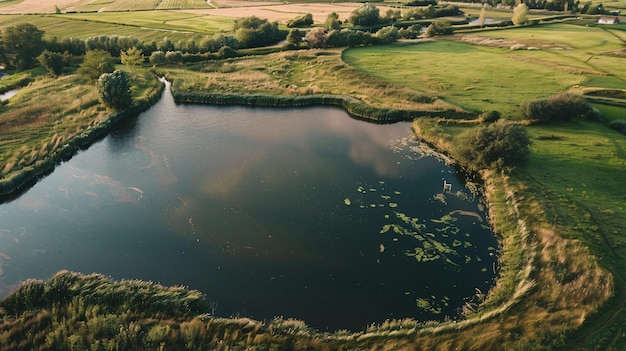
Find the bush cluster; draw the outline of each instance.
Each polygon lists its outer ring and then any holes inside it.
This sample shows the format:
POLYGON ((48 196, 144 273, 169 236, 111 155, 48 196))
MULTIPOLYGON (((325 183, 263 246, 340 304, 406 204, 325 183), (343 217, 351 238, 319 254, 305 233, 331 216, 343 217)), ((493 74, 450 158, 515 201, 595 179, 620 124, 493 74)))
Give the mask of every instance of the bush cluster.
POLYGON ((521 119, 530 121, 536 123, 545 123, 551 121, 566 121, 577 117, 581 117, 589 119, 597 119, 599 114, 585 99, 580 96, 568 93, 562 93, 543 99, 538 99, 522 102, 520 108, 521 119))
POLYGON ((114 72, 102 74, 96 82, 96 87, 100 98, 104 104, 118 111, 130 106, 132 102, 132 98, 130 78, 125 71, 115 70, 114 72))
POLYGON ((307 13, 306 15, 300 16, 288 21, 287 23, 287 27, 292 28, 300 27, 304 27, 312 25, 314 23, 312 14, 311 13, 307 13))
POLYGON ((608 123, 609 127, 620 132, 621 133, 626 135, 626 120, 614 120, 608 123))
POLYGON ((497 122, 472 129, 465 132, 458 137, 458 141, 453 152, 458 160, 473 170, 478 171, 485 169, 493 169, 510 172, 523 165, 527 160, 530 153, 530 139, 524 126, 501 120, 497 122))
POLYGON ((236 19, 233 28, 235 34, 235 38, 238 40, 242 47, 258 47, 276 44, 278 41, 285 39, 287 33, 279 30, 277 21, 271 23, 266 19, 261 19, 255 16, 244 18, 236 19))

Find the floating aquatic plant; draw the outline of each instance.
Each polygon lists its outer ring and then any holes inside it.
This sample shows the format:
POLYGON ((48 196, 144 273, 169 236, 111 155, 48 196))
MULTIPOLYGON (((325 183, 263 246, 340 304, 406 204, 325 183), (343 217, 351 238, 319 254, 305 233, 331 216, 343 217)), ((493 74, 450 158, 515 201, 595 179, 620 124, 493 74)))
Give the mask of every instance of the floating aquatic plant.
MULTIPOLYGON (((481 224, 484 220, 479 213, 461 210, 453 210, 440 217, 427 220, 411 216, 404 212, 396 210, 401 206, 395 200, 384 204, 370 202, 372 193, 385 191, 387 194, 375 196, 384 200, 394 200, 395 196, 400 195, 400 191, 386 191, 384 182, 379 181, 380 189, 365 184, 357 186, 357 192, 361 194, 359 199, 351 200, 347 197, 343 202, 349 206, 353 201, 360 204, 359 208, 390 208, 390 212, 383 215, 385 219, 389 221, 380 228, 379 233, 392 236, 391 240, 398 241, 398 237, 410 237, 416 240, 413 248, 404 251, 404 255, 411 257, 420 262, 441 261, 458 267, 463 263, 471 262, 473 256, 463 253, 459 253, 458 250, 466 250, 474 245, 470 242, 456 238, 450 242, 448 238, 458 235, 462 229, 458 227, 459 216, 467 216, 476 218, 481 224)), ((384 246, 380 246, 380 253, 384 252, 384 246)), ((466 237, 470 237, 469 233, 464 233, 466 237)))

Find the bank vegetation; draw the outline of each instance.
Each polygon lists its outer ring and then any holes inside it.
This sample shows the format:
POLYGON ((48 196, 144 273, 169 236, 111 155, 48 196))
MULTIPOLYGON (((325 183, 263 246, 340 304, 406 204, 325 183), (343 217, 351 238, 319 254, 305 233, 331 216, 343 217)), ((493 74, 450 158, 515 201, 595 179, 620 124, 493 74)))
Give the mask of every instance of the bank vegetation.
MULTIPOLYGON (((623 228, 626 223, 623 186, 626 140, 619 132, 622 111, 588 103, 584 93, 593 84, 616 96, 625 74, 613 57, 600 57, 614 71, 605 76, 598 64, 591 70, 580 58, 589 54, 574 50, 565 54, 526 49, 516 58, 498 48, 426 41, 366 49, 385 55, 394 52, 396 63, 380 62, 358 52, 332 48, 291 50, 241 57, 217 56, 195 62, 175 60, 157 65, 152 71, 172 81, 172 92, 178 102, 272 106, 301 106, 320 103, 341 106, 354 116, 380 122, 412 120, 416 136, 457 160, 457 164, 482 178, 490 222, 500 241, 499 275, 494 287, 487 293, 478 292, 463 308, 460 318, 441 322, 390 320, 357 332, 341 331, 321 333, 296 320, 255 321, 244 318, 215 318, 201 293, 144 282, 130 281, 115 282, 102 276, 61 272, 47 281, 26 281, 0 303, 0 345, 7 350, 135 349, 158 350, 208 349, 228 350, 415 350, 488 350, 623 349, 626 344, 624 306, 626 295, 623 228), (548 88, 511 106, 502 86, 483 84, 488 77, 468 77, 472 52, 486 65, 495 51, 504 62, 518 61, 540 73, 556 70, 569 81, 551 82, 548 88), (400 63, 410 62, 405 54, 442 52, 446 55, 465 53, 465 63, 450 63, 456 70, 451 71, 465 86, 456 85, 446 75, 449 69, 432 70, 429 80, 415 78, 421 71, 400 63), (491 109, 480 111, 480 101, 491 109), (566 89, 574 95, 556 95, 566 89)), ((3 188, 8 192, 50 170, 54 164, 105 133, 116 120, 143 109, 160 94, 161 84, 144 70, 133 93, 133 109, 116 112, 102 105, 93 84, 74 74, 53 78, 32 73, 27 86, 4 106, 0 118, 3 188), (43 107, 39 102, 45 98, 49 103, 43 107)), ((533 28, 497 34, 514 37, 548 32, 533 28)), ((553 33, 579 33, 580 27, 552 26, 553 33)), ((517 77, 522 85, 544 86, 531 75, 517 77)), ((418 58, 422 64, 436 65, 425 57, 418 58)), ((515 65, 508 65, 505 72, 519 72, 515 65)), ((581 44, 592 39, 578 36, 581 44)))

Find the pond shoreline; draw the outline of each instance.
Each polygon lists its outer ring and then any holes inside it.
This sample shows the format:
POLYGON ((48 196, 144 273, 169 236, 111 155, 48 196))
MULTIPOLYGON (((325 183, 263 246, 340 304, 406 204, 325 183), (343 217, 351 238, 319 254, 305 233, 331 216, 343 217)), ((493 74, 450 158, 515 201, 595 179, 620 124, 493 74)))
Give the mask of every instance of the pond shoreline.
POLYGON ((111 129, 115 124, 123 119, 136 115, 146 110, 160 100, 165 85, 161 81, 150 96, 144 99, 135 101, 130 108, 120 111, 111 113, 104 121, 95 124, 89 127, 73 138, 69 140, 53 152, 38 160, 34 164, 30 165, 8 174, 0 180, 0 203, 7 200, 11 200, 29 185, 36 183, 37 179, 53 170, 60 163, 70 158, 80 150, 88 147, 98 140, 107 135, 111 129))
POLYGON ((419 117, 431 118, 468 119, 476 118, 476 114, 471 112, 445 111, 410 110, 376 107, 369 105, 358 99, 349 96, 326 94, 299 96, 252 94, 246 95, 187 92, 177 91, 173 89, 172 93, 177 103, 188 103, 222 105, 243 105, 265 107, 292 107, 315 106, 335 106, 342 107, 347 113, 353 117, 376 123, 392 123, 412 120, 419 117))
MULTIPOLYGON (((537 232, 535 218, 526 213, 524 208, 528 203, 518 179, 511 180, 505 175, 486 171, 479 176, 485 184, 485 194, 489 211, 489 224, 497 235, 501 250, 498 261, 500 266, 506 265, 508 269, 500 273, 485 299, 480 302, 472 312, 459 321, 429 322, 410 320, 392 320, 379 325, 373 325, 364 332, 323 334, 309 330, 299 335, 304 338, 323 338, 327 343, 357 346, 376 344, 383 338, 393 335, 415 345, 427 345, 430 337, 448 341, 462 338, 462 334, 471 334, 477 332, 476 328, 481 328, 506 321, 511 310, 532 306, 538 301, 544 302, 551 291, 557 291, 556 285, 547 292, 537 288, 542 284, 536 281, 537 272, 550 272, 552 268, 538 260, 538 248, 544 239, 537 232)), ((316 105, 330 105, 344 107, 349 114, 375 122, 390 123, 414 118, 405 110, 379 109, 376 116, 369 119, 365 113, 353 113, 343 105, 352 103, 358 106, 366 106, 362 111, 368 111, 366 104, 358 100, 340 96, 308 97, 299 98, 255 95, 234 95, 183 93, 177 96, 172 92, 177 103, 220 104, 231 104, 278 107, 292 107, 316 105)), ((132 109, 112 114, 106 121, 85 131, 66 145, 28 169, 0 182, 0 193, 5 195, 14 193, 47 172, 51 171, 59 162, 72 156, 81 148, 86 147, 108 133, 115 122, 148 108, 161 98, 164 84, 160 84, 159 92, 132 109)), ((424 133, 414 125, 413 131, 416 136, 444 155, 449 149, 448 141, 435 134, 424 133)), ((237 319, 210 319, 218 320, 237 330, 237 319)), ((595 310, 593 303, 584 307, 591 312, 595 310)), ((569 328, 578 326, 577 321, 570 321, 569 328)))
MULTIPOLYGON (((425 111, 375 107, 369 105, 358 99, 348 96, 327 94, 303 96, 292 96, 253 94, 249 95, 183 92, 170 88, 172 94, 176 103, 224 105, 241 105, 267 107, 339 106, 343 108, 351 117, 375 123, 385 124, 412 120, 419 117, 428 118, 470 119, 476 118, 476 113, 445 110, 439 111, 425 111)), ((94 142, 106 135, 114 124, 123 119, 143 112, 160 100, 165 84, 161 83, 159 88, 148 98, 137 101, 128 109, 111 113, 105 121, 91 126, 50 154, 30 165, 8 174, 0 180, 0 202, 9 200, 19 195, 20 191, 35 183, 38 178, 53 170, 62 161, 72 157, 77 151, 88 147, 94 142)))

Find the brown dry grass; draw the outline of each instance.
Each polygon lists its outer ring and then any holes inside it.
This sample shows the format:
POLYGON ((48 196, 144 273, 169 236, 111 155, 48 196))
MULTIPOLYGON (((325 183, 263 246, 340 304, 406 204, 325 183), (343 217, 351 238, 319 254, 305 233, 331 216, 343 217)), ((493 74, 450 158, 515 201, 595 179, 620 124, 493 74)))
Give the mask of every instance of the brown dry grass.
MULTIPOLYGON (((353 10, 363 5, 359 3, 339 3, 335 4, 329 3, 291 4, 261 3, 236 0, 218 0, 211 3, 220 7, 216 9, 181 10, 196 14, 205 14, 237 18, 250 16, 254 15, 258 17, 267 19, 271 22, 276 21, 285 25, 287 21, 307 13, 311 13, 315 23, 323 23, 331 12, 337 12, 341 21, 345 21, 350 15, 353 10)), ((387 11, 388 7, 376 5, 383 14, 387 11)))
POLYGON ((0 13, 5 14, 21 14, 44 13, 55 13, 55 5, 59 7, 62 11, 79 11, 82 6, 89 4, 96 0, 46 0, 42 1, 34 0, 25 0, 11 5, 0 7, 0 13))
POLYGON ((204 93, 235 94, 257 94, 299 96, 317 94, 345 95, 355 98, 375 107, 387 107, 412 110, 433 111, 462 111, 459 108, 433 97, 428 97, 411 89, 372 77, 344 63, 341 58, 342 49, 322 50, 314 50, 284 52, 262 56, 247 57, 217 62, 209 62, 192 67, 194 71, 168 68, 163 68, 167 76, 174 81, 174 90, 204 93), (433 102, 423 102, 424 101, 432 98, 433 102))
POLYGON ((448 39, 470 44, 502 48, 508 49, 517 45, 522 46, 527 49, 532 48, 544 50, 573 50, 571 46, 558 42, 538 39, 520 38, 513 39, 509 38, 496 38, 487 36, 475 35, 455 34, 448 39))
MULTIPOLYGON (((209 9, 184 9, 179 11, 183 12, 197 14, 221 16, 235 18, 254 16, 283 24, 296 17, 308 13, 312 13, 315 23, 324 23, 329 13, 336 12, 342 21, 346 20, 354 9, 361 7, 362 3, 315 3, 291 4, 263 1, 229 0, 212 0, 210 5, 217 8, 209 9)), ((44 13, 55 13, 57 5, 62 12, 85 10, 84 8, 94 8, 90 4, 97 2, 99 0, 47 0, 43 1, 31 0, 25 0, 0 8, 0 14, 21 14, 44 13)), ((381 13, 385 13, 389 7, 385 6, 378 6, 381 13)), ((115 10, 115 0, 106 6, 115 10)))
POLYGON ((558 64, 553 62, 543 61, 537 59, 526 57, 517 56, 511 55, 506 55, 506 57, 516 59, 516 60, 529 62, 554 68, 575 74, 580 75, 592 75, 607 76, 608 74, 600 71, 580 68, 562 64, 558 64))

